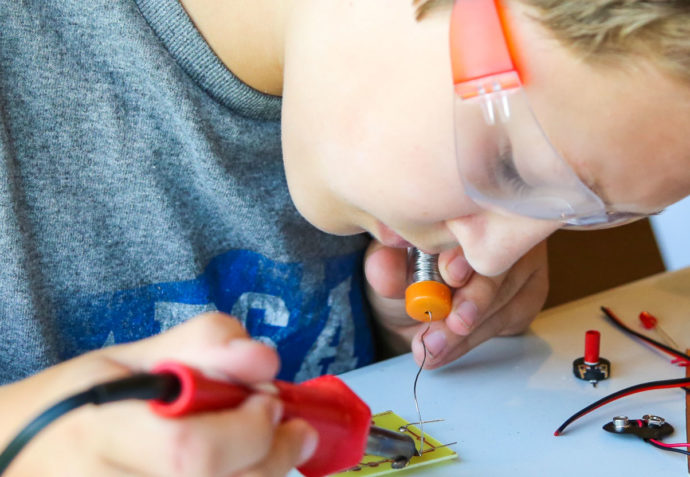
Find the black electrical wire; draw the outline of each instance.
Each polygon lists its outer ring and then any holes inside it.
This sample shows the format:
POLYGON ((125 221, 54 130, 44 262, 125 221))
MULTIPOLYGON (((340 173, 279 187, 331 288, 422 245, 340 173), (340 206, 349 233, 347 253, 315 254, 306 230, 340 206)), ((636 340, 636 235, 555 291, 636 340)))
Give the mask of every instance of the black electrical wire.
POLYGON ((652 440, 648 439, 645 439, 645 442, 649 443, 649 444, 662 450, 668 451, 671 452, 675 452, 690 456, 690 451, 685 450, 677 448, 664 446, 657 443, 652 440))
POLYGON ((650 390, 683 387, 690 385, 690 378, 680 378, 678 379, 662 380, 638 384, 615 392, 593 403, 574 414, 563 423, 554 433, 555 436, 562 434, 566 427, 577 419, 594 410, 604 405, 628 395, 650 390))
MULTIPOLYGON (((628 395, 650 390, 659 389, 682 387, 689 393, 690 378, 684 378, 656 381, 644 383, 632 386, 613 393, 593 403, 577 412, 565 421, 554 433, 555 436, 562 434, 566 427, 573 422, 588 413, 617 399, 624 397, 628 395)), ((608 308, 602 306, 601 309, 612 324, 626 333, 632 335, 657 348, 665 352, 690 364, 690 356, 682 352, 648 337, 629 328, 608 308)), ((651 439, 644 439, 647 443, 662 450, 680 453, 686 455, 690 455, 690 451, 664 445, 651 439)))
POLYGON ((626 326, 612 311, 612 310, 607 307, 602 306, 601 309, 612 324, 626 333, 630 334, 665 352, 675 357, 690 363, 690 355, 686 354, 682 352, 655 340, 626 326))
POLYGON ((131 399, 149 400, 154 399, 166 401, 170 401, 176 398, 180 391, 180 384, 177 378, 171 374, 150 374, 142 373, 94 386, 87 390, 68 397, 48 408, 26 425, 14 438, 0 454, 0 476, 6 470, 17 455, 35 435, 51 423, 67 413, 82 406, 90 404, 97 405, 131 399))

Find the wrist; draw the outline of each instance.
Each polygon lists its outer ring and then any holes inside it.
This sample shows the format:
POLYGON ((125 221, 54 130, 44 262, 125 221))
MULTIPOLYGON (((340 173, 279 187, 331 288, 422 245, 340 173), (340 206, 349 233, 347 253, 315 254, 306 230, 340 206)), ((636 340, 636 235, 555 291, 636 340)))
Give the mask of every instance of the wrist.
POLYGON ((97 383, 123 376, 129 374, 129 370, 112 362, 99 358, 97 351, 54 366, 23 380, 6 385, 0 387, 0 420, 3 424, 0 428, 0 448, 4 448, 15 435, 30 421, 50 406, 71 395, 87 389, 97 383))

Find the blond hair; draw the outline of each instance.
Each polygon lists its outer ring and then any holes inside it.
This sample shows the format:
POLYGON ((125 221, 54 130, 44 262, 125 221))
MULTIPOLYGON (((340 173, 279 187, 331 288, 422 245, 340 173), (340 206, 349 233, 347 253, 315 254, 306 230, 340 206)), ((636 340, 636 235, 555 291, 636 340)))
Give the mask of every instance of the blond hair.
MULTIPOLYGON (((690 83, 690 1, 686 0, 518 0, 534 9, 536 19, 544 26, 566 47, 590 61, 606 64, 633 57, 645 58, 684 82, 690 83)), ((438 0, 413 0, 417 17, 421 18, 438 0)))

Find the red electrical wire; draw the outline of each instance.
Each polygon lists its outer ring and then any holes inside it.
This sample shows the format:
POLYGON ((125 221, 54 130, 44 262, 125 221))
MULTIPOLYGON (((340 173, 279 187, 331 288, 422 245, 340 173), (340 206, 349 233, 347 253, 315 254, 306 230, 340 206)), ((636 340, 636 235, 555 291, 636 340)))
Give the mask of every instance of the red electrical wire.
POLYGON ((682 363, 681 365, 686 366, 690 365, 690 356, 680 351, 650 338, 649 337, 635 331, 627 326, 607 307, 602 306, 601 309, 609 320, 617 327, 625 332, 634 336, 642 340, 656 348, 676 358, 671 362, 675 364, 682 363))
MULTIPOLYGON (((555 437, 560 435, 569 424, 592 411, 613 401, 629 395, 649 390, 682 387, 690 394, 690 377, 685 378, 650 382, 632 386, 611 394, 582 409, 569 418, 554 432, 555 437)), ((660 350, 674 357, 672 363, 682 366, 690 366, 690 356, 682 352, 652 339, 629 328, 607 307, 601 307, 607 318, 617 327, 625 332, 638 338, 660 350)), ((690 448, 690 443, 674 443, 668 444, 655 439, 645 439, 646 443, 663 450, 684 454, 690 456, 690 451, 680 449, 681 447, 690 448)), ((638 426, 642 427, 642 421, 638 420, 638 426)))
POLYGON ((644 383, 632 386, 613 393, 593 403, 577 412, 565 421, 554 433, 555 436, 560 436, 567 426, 576 420, 594 410, 620 398, 637 393, 651 390, 673 388, 685 387, 690 385, 690 378, 678 378, 680 379, 663 380, 644 383))
POLYGON ((657 448, 662 450, 671 452, 678 453, 690 456, 690 451, 681 449, 680 448, 668 447, 664 445, 660 445, 658 441, 651 439, 646 439, 645 442, 657 448))
MULTIPOLYGON (((632 386, 613 393, 593 403, 577 412, 565 421, 554 433, 555 436, 562 434, 566 427, 573 422, 583 416, 613 401, 629 395, 650 390, 683 387, 690 385, 690 378, 675 379, 649 382, 632 386)), ((627 333, 635 336, 657 348, 664 352, 673 356, 678 360, 690 365, 690 356, 666 345, 658 342, 629 328, 608 308, 602 306, 601 309, 613 324, 620 329, 627 333)))
POLYGON ((678 447, 690 447, 690 443, 665 443, 661 441, 654 439, 649 439, 649 441, 663 447, 673 448, 678 447))

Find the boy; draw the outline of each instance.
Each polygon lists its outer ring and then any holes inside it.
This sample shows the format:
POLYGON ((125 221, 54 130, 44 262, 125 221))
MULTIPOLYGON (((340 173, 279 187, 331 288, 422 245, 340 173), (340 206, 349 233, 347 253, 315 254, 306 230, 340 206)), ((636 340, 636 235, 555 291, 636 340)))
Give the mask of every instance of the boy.
MULTIPOLYGON (((397 351, 411 344, 418 359, 421 327, 403 318, 396 298, 403 287, 401 249, 410 243, 429 251, 442 251, 443 276, 456 288, 453 313, 424 337, 438 367, 494 334, 522 330, 544 301, 545 279, 543 239, 562 224, 481 208, 466 196, 456 167, 447 8, 429 12, 425 21, 416 22, 410 6, 392 1, 253 1, 149 0, 87 3, 64 0, 60 2, 14 2, 2 6, 2 192, 2 322, 2 376, 7 385, 0 389, 4 442, 31 416, 53 401, 97 382, 152 368, 160 360, 173 358, 204 370, 250 383, 271 380, 279 368, 275 351, 247 338, 240 321, 256 339, 277 346, 282 358, 281 378, 300 379, 326 372, 339 372, 370 361, 373 353, 358 278, 365 236, 333 237, 314 230, 290 207, 286 186, 300 213, 321 230, 342 236, 367 231, 382 242, 369 248, 365 266, 376 325, 384 341, 397 351), (202 312, 210 312, 161 335, 138 341, 202 312), (74 357, 101 346, 132 341, 74 357), (239 322, 212 310, 231 312, 239 322)), ((675 54, 685 35, 641 30, 657 38, 677 38, 667 56, 634 43, 613 59, 598 51, 586 62, 559 26, 556 5, 539 8, 515 1, 506 3, 506 20, 531 106, 552 143, 586 182, 617 208, 642 214, 653 212, 690 192, 689 142, 677 129, 688 117, 687 77, 670 67, 688 56, 675 54)), ((281 475, 311 454, 317 437, 302 421, 280 424, 281 404, 258 395, 238 409, 174 422, 157 419, 140 403, 123 403, 70 414, 37 437, 9 470, 10 475, 93 475, 281 475)), ((653 10, 653 23, 686 25, 688 13, 682 2, 629 2, 614 16, 636 26, 635 12, 653 10)))

